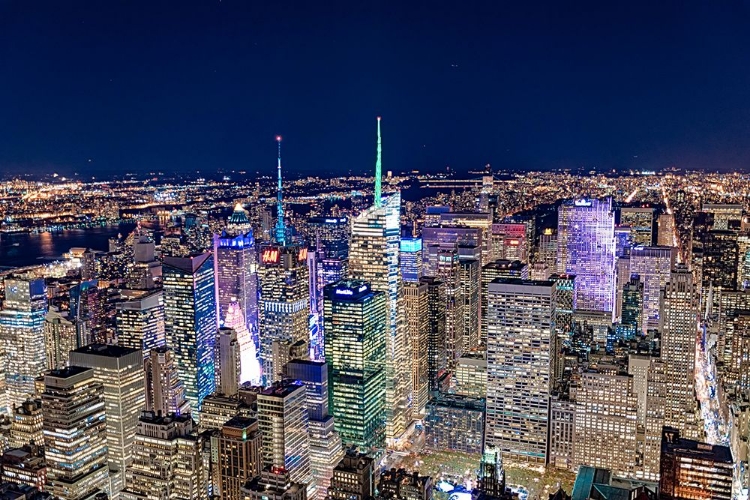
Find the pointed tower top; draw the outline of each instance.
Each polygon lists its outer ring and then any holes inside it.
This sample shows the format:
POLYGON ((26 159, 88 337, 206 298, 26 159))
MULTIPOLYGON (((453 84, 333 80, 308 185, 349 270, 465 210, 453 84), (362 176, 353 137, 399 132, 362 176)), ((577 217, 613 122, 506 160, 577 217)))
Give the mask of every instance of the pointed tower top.
POLYGON ((382 160, 381 162, 382 151, 381 134, 380 127, 381 117, 377 116, 377 151, 375 175, 374 202, 374 207, 380 207, 382 203, 382 189, 381 185, 382 171, 382 160))
POLYGON ((286 245, 286 229, 284 219, 282 185, 281 156, 281 136, 277 136, 276 139, 278 147, 277 172, 278 179, 277 186, 277 222, 275 232, 276 242, 281 245, 286 245))

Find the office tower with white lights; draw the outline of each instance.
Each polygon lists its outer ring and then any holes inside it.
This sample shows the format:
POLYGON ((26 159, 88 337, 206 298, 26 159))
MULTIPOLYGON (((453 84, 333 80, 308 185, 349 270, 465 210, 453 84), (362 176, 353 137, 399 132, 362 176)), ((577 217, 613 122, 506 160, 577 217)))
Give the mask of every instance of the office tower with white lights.
POLYGON ((428 311, 427 315, 428 321, 427 346, 427 368, 428 390, 431 395, 439 390, 439 381, 447 368, 447 352, 445 328, 446 316, 446 288, 444 283, 435 277, 424 276, 420 280, 420 284, 426 284, 428 297, 428 311))
POLYGON ((329 400, 336 427, 344 444, 357 446, 364 452, 382 450, 385 446, 386 374, 386 345, 388 308, 386 292, 372 290, 368 284, 362 281, 348 280, 326 287, 325 311, 326 329, 326 362, 328 366, 329 400))
POLYGON ((548 415, 552 376, 551 372, 554 353, 556 284, 552 281, 535 281, 499 278, 489 284, 487 359, 487 402, 485 436, 485 447, 494 447, 511 460, 545 464, 547 457, 548 415))
POLYGON ((59 309, 53 306, 48 311, 45 319, 44 328, 44 333, 45 351, 48 369, 57 369, 68 365, 69 351, 78 348, 77 335, 77 331, 75 323, 69 320, 66 312, 60 312, 59 309))
POLYGON ((92 344, 71 352, 70 357, 71 365, 93 369, 94 380, 102 385, 105 404, 109 474, 112 484, 111 498, 119 498, 119 493, 124 487, 124 472, 132 461, 134 441, 138 419, 145 403, 142 352, 138 350, 114 345, 92 344))
POLYGON ((101 383, 96 380, 93 369, 71 366, 63 369, 48 371, 44 377, 45 390, 42 395, 43 427, 45 446, 45 458, 48 466, 47 491, 63 500, 75 500, 92 497, 97 492, 110 492, 110 480, 107 459, 108 454, 104 391, 101 383))
POLYGON ((643 283, 643 317, 642 327, 644 334, 650 329, 655 329, 659 327, 660 315, 660 292, 666 285, 670 277, 671 270, 674 266, 676 257, 676 250, 671 247, 653 247, 635 246, 631 249, 629 258, 630 270, 630 275, 638 275, 639 280, 643 283))
POLYGON ((620 209, 620 225, 629 227, 630 241, 633 246, 650 246, 653 244, 654 214, 654 208, 646 207, 624 207, 620 209))
POLYGON ((564 203, 558 208, 558 272, 576 275, 576 304, 579 309, 607 312, 614 312, 615 275, 614 270, 615 256, 614 217, 611 197, 603 200, 591 199, 580 199, 564 203))
POLYGON ((428 363, 429 312, 429 293, 427 283, 418 281, 417 282, 405 281, 404 286, 405 317, 408 333, 409 349, 411 353, 412 383, 412 410, 414 415, 422 413, 429 398, 428 363))
POLYGON ((170 348, 160 347, 152 350, 148 358, 144 359, 145 381, 145 410, 164 415, 173 414, 179 415, 190 412, 190 407, 185 395, 185 388, 179 377, 174 353, 170 348))
POLYGON ((126 300, 117 304, 116 319, 117 344, 122 346, 142 350, 146 359, 151 350, 166 344, 165 328, 164 292, 160 290, 146 291, 127 291, 126 300))
POLYGON ((214 482, 216 489, 213 493, 222 499, 231 500, 244 500, 241 490, 246 482, 261 474, 261 438, 257 419, 247 417, 237 416, 227 421, 222 427, 216 440, 216 453, 218 457, 218 465, 214 482))
POLYGON ((191 409, 197 416, 204 398, 215 391, 215 369, 214 364, 216 333, 217 325, 213 261, 210 252, 185 258, 165 257, 163 267, 163 282, 165 309, 165 328, 167 344, 174 352, 179 377, 185 387, 186 397, 190 404, 191 409))
POLYGON ((259 428, 262 438, 262 462, 264 467, 276 467, 285 469, 289 474, 290 480, 307 485, 309 496, 314 496, 316 489, 315 480, 311 474, 310 457, 310 442, 308 416, 306 401, 306 388, 302 382, 287 380, 278 382, 258 393, 257 401, 259 428))
POLYGON ((457 249, 441 249, 438 253, 436 271, 436 277, 444 283, 446 295, 445 322, 446 352, 448 366, 453 367, 456 361, 463 353, 465 345, 465 325, 464 321, 465 311, 465 304, 460 276, 460 268, 459 257, 457 249))
POLYGON ((18 448, 31 444, 39 446, 44 446, 43 422, 43 416, 41 400, 27 400, 21 405, 14 408, 11 418, 10 441, 10 446, 18 448))
POLYGON ((310 464, 312 476, 316 479, 317 490, 316 497, 322 500, 326 496, 334 468, 344 456, 341 437, 335 429, 334 417, 329 413, 329 399, 328 368, 326 362, 307 360, 292 360, 285 366, 285 373, 287 377, 302 382, 306 388, 306 403, 309 420, 310 450, 310 464))
POLYGON ((180 415, 169 414, 163 415, 147 411, 142 413, 138 421, 132 462, 126 473, 126 487, 122 495, 123 500, 165 499, 204 500, 208 492, 207 474, 204 467, 203 450, 206 444, 202 435, 198 434, 190 414, 180 415))
POLYGON ((490 283, 497 278, 513 278, 530 279, 528 266, 522 262, 517 260, 513 261, 504 259, 499 259, 485 264, 482 268, 481 273, 480 305, 481 329, 481 336, 480 340, 482 345, 486 345, 487 333, 487 310, 488 288, 490 283))
POLYGON ((400 245, 400 263, 402 278, 404 283, 413 282, 418 282, 422 274, 422 255, 423 251, 421 238, 401 238, 400 245))
POLYGON ((8 278, 4 279, 5 299, 0 315, 0 342, 5 355, 5 376, 7 387, 8 403, 11 407, 23 403, 29 396, 34 394, 34 379, 45 371, 47 364, 45 344, 45 322, 48 306, 44 279, 33 279, 8 278))
POLYGON ((215 367, 216 367, 216 391, 227 396, 235 396, 238 392, 239 388, 240 366, 240 348, 236 331, 230 328, 221 327, 217 332, 216 353, 215 367))
POLYGON ((390 440, 398 439, 406 431, 409 424, 411 392, 411 358, 406 337, 407 330, 404 320, 402 280, 399 267, 401 198, 399 192, 393 193, 383 200, 381 186, 381 153, 380 120, 378 118, 378 144, 376 164, 374 205, 353 219, 350 246, 350 278, 367 282, 374 291, 381 291, 387 294, 388 317, 386 339, 386 437, 390 440))

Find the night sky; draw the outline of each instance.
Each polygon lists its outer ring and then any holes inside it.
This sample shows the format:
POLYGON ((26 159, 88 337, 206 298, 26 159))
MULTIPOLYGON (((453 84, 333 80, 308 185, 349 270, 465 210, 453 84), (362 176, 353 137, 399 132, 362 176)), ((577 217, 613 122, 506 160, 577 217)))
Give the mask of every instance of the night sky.
POLYGON ((275 134, 284 136, 284 163, 289 174, 367 172, 374 168, 376 115, 383 115, 384 170, 465 171, 491 163, 495 169, 610 168, 658 169, 668 167, 750 170, 750 2, 558 2, 541 3, 490 1, 266 1, 262 0, 182 1, 0 1, 0 172, 75 172, 104 179, 113 172, 249 170, 275 174, 275 134))

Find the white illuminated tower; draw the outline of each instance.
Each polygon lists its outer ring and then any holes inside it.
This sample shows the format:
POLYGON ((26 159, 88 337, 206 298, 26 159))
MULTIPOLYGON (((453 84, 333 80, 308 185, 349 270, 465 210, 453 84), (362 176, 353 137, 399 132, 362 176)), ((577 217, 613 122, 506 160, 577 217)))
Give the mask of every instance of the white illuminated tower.
POLYGON ((381 155, 380 118, 378 118, 378 143, 375 180, 375 196, 374 205, 363 212, 353 220, 350 248, 350 278, 364 281, 370 284, 373 291, 381 291, 387 293, 388 307, 388 330, 386 338, 386 438, 391 441, 399 438, 406 430, 409 424, 411 397, 411 358, 406 337, 407 331, 404 317, 402 281, 399 266, 400 238, 400 193, 395 192, 383 200, 381 194, 381 155))
POLYGON ((614 311, 615 283, 615 254, 614 217, 611 197, 603 200, 589 199, 581 199, 564 203, 558 208, 558 233, 557 244, 558 272, 562 274, 571 274, 576 276, 576 303, 578 309, 608 312, 614 311))

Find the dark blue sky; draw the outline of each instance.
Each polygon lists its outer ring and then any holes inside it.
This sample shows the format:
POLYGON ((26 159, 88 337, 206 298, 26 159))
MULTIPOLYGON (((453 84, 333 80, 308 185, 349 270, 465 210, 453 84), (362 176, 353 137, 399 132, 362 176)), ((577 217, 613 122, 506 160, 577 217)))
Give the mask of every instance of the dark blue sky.
POLYGON ((373 169, 375 116, 383 115, 384 169, 464 170, 490 163, 496 168, 543 169, 563 167, 658 168, 674 165, 687 168, 750 169, 750 4, 738 2, 593 2, 349 1, 219 0, 211 1, 0 1, 0 170, 90 172, 100 176, 123 171, 245 169, 274 174, 275 134, 284 135, 285 168, 296 173, 363 171, 373 169))

